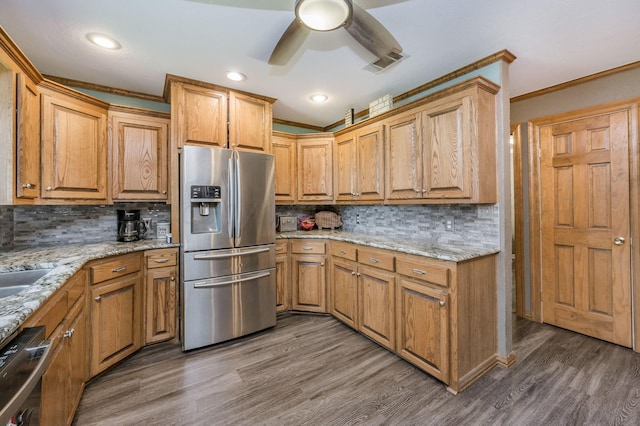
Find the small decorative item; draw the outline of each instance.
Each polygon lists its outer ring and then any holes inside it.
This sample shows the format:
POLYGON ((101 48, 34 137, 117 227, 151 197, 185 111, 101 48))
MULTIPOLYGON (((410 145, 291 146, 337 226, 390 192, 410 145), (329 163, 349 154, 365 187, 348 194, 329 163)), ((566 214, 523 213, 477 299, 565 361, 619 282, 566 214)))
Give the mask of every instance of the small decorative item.
POLYGON ((313 229, 315 225, 315 219, 310 217, 305 216, 299 218, 300 225, 303 230, 308 230, 306 231, 313 229))
POLYGON ((348 127, 352 125, 354 121, 354 110, 352 107, 345 112, 345 127, 348 127))
POLYGON ((315 222, 318 229, 330 229, 332 230, 341 227, 343 224, 341 220, 341 216, 333 212, 329 211, 320 211, 315 214, 315 222))
POLYGON ((369 103, 369 117, 373 117, 388 111, 392 108, 393 100, 392 96, 389 94, 387 94, 369 103))

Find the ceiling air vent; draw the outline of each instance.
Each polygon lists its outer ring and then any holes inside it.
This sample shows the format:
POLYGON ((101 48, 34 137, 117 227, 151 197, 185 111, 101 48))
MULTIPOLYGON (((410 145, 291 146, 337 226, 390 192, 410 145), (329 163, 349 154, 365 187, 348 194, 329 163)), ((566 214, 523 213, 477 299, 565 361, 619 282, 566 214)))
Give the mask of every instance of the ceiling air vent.
POLYGON ((397 63, 406 58, 406 55, 402 55, 394 52, 390 52, 387 56, 377 59, 371 63, 366 65, 363 69, 375 73, 380 73, 384 71, 392 65, 397 63))

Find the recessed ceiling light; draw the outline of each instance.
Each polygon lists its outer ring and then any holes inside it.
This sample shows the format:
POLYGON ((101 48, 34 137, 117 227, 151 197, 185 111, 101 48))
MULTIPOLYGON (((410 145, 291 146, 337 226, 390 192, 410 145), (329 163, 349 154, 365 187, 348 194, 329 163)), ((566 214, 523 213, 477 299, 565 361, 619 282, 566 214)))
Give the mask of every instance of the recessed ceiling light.
POLYGON ((230 71, 231 72, 227 72, 226 77, 231 80, 234 81, 242 81, 246 80, 246 76, 240 72, 230 71))
POLYGON ((120 43, 116 40, 108 36, 102 34, 94 33, 90 33, 86 35, 86 36, 89 41, 98 46, 106 49, 115 50, 120 49, 121 47, 120 43))
POLYGON ((312 101, 315 103, 322 103, 328 100, 328 96, 326 94, 322 94, 318 93, 320 94, 315 94, 310 96, 311 101, 312 101))

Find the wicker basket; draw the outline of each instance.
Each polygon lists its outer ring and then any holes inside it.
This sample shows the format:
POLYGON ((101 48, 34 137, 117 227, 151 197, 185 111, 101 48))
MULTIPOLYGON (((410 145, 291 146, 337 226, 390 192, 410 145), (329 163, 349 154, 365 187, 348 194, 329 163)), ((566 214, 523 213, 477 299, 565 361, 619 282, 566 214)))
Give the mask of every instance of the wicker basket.
POLYGON ((315 214, 315 219, 316 225, 318 229, 334 229, 338 228, 342 226, 341 216, 333 212, 327 211, 322 211, 315 214))

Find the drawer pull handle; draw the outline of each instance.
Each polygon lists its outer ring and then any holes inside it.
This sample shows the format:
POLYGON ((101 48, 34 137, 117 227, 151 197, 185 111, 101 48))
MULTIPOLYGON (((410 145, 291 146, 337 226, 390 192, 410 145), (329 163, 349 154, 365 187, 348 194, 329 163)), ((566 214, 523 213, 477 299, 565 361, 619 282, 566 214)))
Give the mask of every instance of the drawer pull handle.
POLYGON ((276 251, 280 251, 284 249, 283 248, 282 246, 278 246, 277 248, 276 246, 276 251))
POLYGON ((370 262, 375 263, 379 263, 380 261, 378 259, 371 257, 369 258, 370 262))
POLYGON ((427 272, 423 270, 417 269, 412 269, 412 272, 416 274, 425 275, 427 274, 427 272))
POLYGON ((101 296, 98 296, 93 299, 97 302, 100 302, 101 300, 101 296))
POLYGON ((313 247, 303 247, 303 250, 307 251, 312 250, 313 250, 313 247))
POLYGON ((443 307, 444 307, 446 302, 444 300, 440 300, 439 303, 440 306, 443 307))
POLYGON ((347 253, 343 250, 341 250, 340 249, 339 254, 344 255, 347 253))
POLYGON ((166 263, 170 260, 168 258, 164 258, 162 259, 154 259, 154 262, 157 263, 166 263))
POLYGON ((121 272, 126 270, 126 266, 122 266, 112 269, 113 274, 114 273, 121 272))

